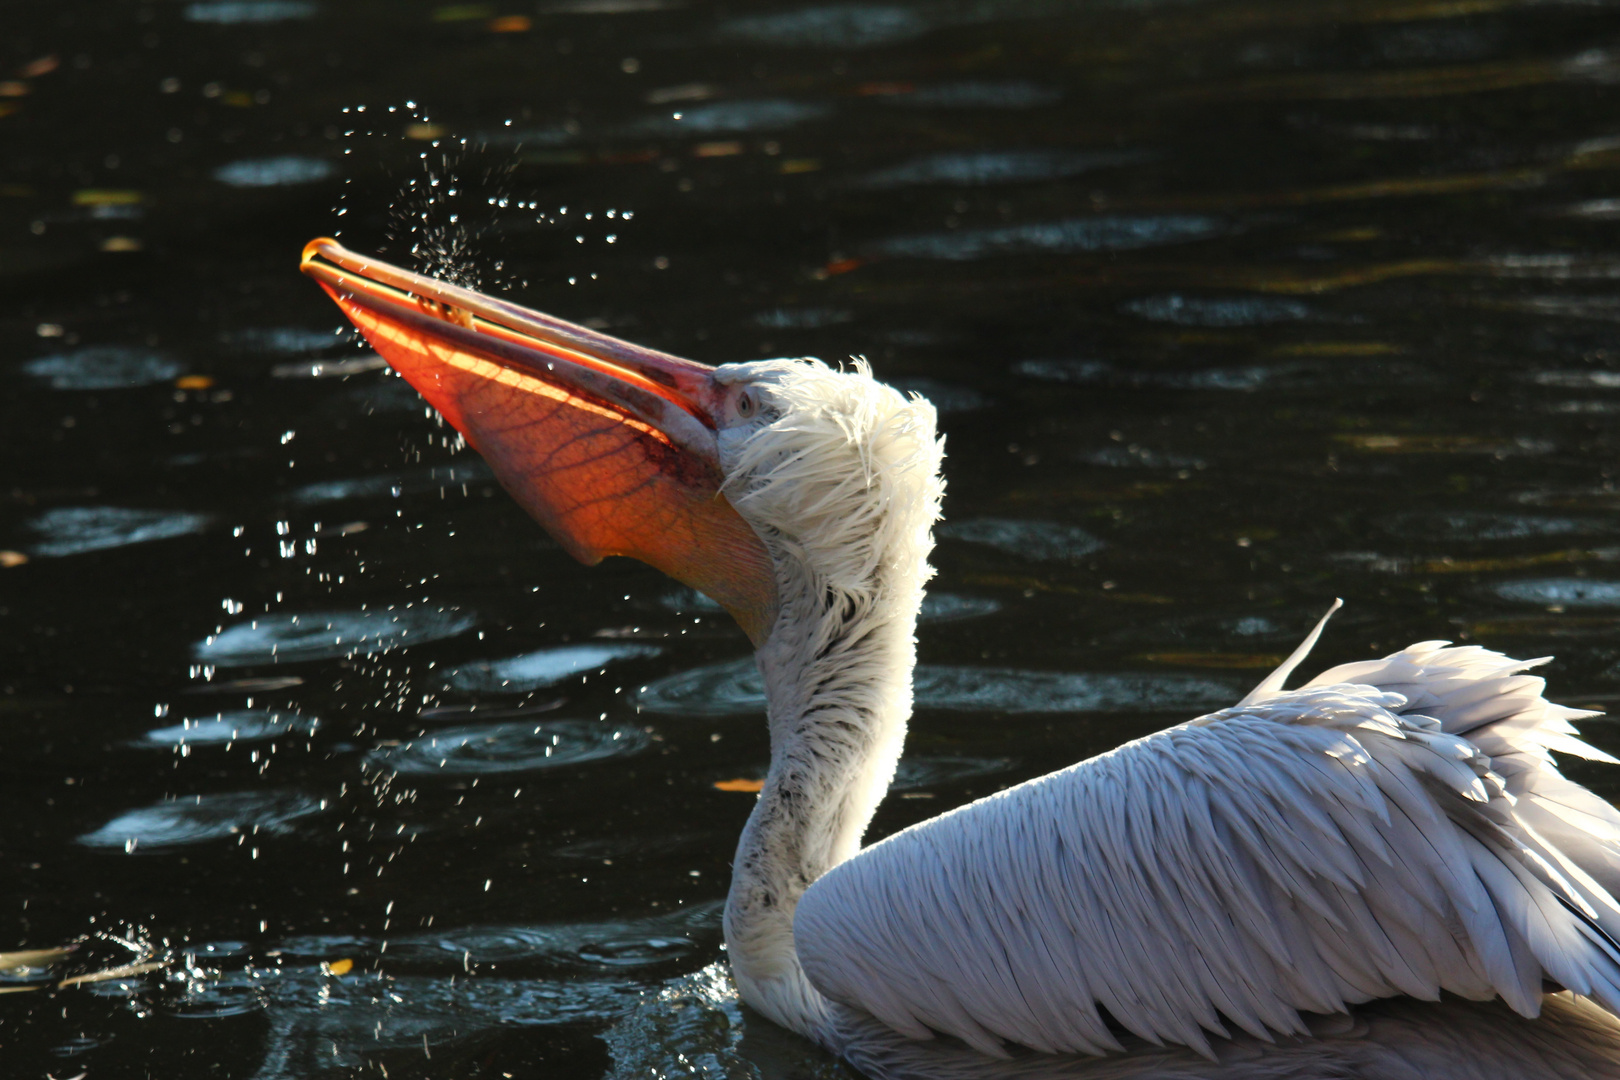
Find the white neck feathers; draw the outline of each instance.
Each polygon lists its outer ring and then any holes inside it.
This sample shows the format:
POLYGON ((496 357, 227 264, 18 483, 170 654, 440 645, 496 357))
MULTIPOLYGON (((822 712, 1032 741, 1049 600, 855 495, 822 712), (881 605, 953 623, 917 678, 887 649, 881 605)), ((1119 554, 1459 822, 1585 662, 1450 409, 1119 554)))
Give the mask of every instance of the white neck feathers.
POLYGON ((821 1026, 825 1004, 801 973, 792 940, 792 917, 799 898, 814 880, 858 851, 863 833, 894 774, 910 713, 916 618, 930 571, 927 561, 943 489, 933 407, 875 382, 863 363, 853 372, 835 372, 814 361, 770 361, 721 368, 727 377, 748 381, 762 400, 758 423, 721 436, 728 498, 761 535, 775 562, 781 611, 771 636, 755 655, 767 690, 772 760, 764 789, 739 841, 725 921, 730 960, 744 1000, 782 1025, 813 1036, 821 1026))

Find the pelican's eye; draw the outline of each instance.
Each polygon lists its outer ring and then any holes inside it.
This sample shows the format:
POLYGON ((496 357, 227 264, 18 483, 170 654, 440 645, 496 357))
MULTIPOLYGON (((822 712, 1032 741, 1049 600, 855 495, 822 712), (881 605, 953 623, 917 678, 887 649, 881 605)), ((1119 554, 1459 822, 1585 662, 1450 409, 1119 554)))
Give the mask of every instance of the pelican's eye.
POLYGON ((757 407, 754 399, 748 391, 744 390, 739 395, 736 401, 736 409, 739 416, 744 419, 752 418, 755 414, 757 407))

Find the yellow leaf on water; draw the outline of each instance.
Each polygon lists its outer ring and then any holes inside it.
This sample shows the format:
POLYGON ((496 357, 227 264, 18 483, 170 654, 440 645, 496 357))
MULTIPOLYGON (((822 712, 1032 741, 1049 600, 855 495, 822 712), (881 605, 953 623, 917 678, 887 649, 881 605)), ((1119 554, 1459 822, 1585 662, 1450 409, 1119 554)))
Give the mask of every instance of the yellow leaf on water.
POLYGON ((348 974, 353 968, 353 963, 352 959, 346 958, 342 958, 323 965, 325 972, 331 975, 340 976, 348 974))
POLYGON ((122 236, 113 236, 103 240, 99 246, 102 252, 136 252, 142 250, 144 244, 137 238, 122 236))
POLYGON ((762 791, 764 781, 757 779, 738 778, 737 779, 714 782, 713 787, 718 790, 729 792, 756 793, 762 791))
POLYGON ((215 381, 210 375, 187 375, 176 379, 175 385, 178 389, 187 390, 198 390, 207 389, 213 386, 215 381))
POLYGON ((491 19, 487 25, 489 30, 496 33, 509 33, 528 32, 532 27, 532 21, 528 16, 520 15, 509 15, 491 19))
MULTIPOLYGON (((26 564, 29 560, 28 556, 24 553, 12 550, 0 550, 0 568, 10 568, 26 564)), ((6 954, 0 954, 1 958, 6 954)))
POLYGON ((73 205, 82 206, 136 205, 144 201, 143 192, 132 190, 108 189, 82 189, 74 192, 71 199, 73 205))

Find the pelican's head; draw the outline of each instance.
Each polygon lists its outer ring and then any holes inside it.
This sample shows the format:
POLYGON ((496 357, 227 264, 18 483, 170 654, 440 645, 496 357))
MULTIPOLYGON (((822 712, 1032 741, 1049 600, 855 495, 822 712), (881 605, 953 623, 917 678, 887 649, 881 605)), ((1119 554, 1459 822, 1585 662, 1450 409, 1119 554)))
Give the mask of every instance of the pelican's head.
POLYGON ((785 589, 856 598, 886 563, 924 564, 942 488, 933 407, 876 382, 863 362, 838 372, 815 360, 772 360, 710 367, 639 346, 349 252, 330 239, 306 245, 301 269, 321 283, 373 346, 487 459, 500 482, 572 555, 589 565, 610 554, 634 557, 705 593, 726 608, 758 647, 770 639, 785 589))

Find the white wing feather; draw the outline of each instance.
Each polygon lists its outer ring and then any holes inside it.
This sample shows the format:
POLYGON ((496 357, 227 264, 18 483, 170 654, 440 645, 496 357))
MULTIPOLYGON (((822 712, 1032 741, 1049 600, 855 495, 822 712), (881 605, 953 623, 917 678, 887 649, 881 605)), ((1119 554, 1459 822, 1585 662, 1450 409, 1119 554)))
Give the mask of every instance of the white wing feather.
POLYGON ((811 885, 794 916, 795 943, 804 971, 822 993, 916 1039, 949 1033, 988 1055, 1006 1056, 1008 1042, 1046 1053, 1104 1053, 1119 1049, 1118 1031, 1211 1054, 1208 1036, 1306 1034, 1300 1011, 1326 1013, 1387 996, 1501 998, 1523 1016, 1537 1015, 1548 979, 1620 1013, 1620 817, 1607 803, 1557 772, 1550 751, 1615 761, 1578 740, 1569 720, 1587 715, 1543 700, 1543 680, 1520 673, 1531 665, 1483 649, 1424 642, 1380 660, 1335 667, 1293 692, 1270 677, 1238 706, 1188 722, 915 826, 869 848, 811 885))

